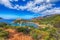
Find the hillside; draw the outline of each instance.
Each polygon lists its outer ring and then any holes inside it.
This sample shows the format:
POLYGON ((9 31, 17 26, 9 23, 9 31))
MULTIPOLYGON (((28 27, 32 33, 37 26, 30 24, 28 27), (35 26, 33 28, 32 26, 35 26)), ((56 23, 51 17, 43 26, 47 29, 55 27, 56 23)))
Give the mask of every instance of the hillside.
MULTIPOLYGON (((23 20, 17 19, 19 20, 15 20, 12 22, 16 24, 14 25, 19 24, 20 25, 21 24, 25 23, 26 24, 27 23, 27 25, 26 26, 20 26, 16 25, 18 26, 12 26, 13 24, 11 22, 12 25, 9 25, 5 23, 1 22, 0 25, 0 40, 60 40, 60 15, 56 15, 58 14, 54 15, 50 15, 48 16, 35 18, 31 20, 23 20), (27 27, 28 23, 28 22, 32 22, 36 24, 33 26, 28 26, 27 27), (40 25, 36 27, 34 27, 36 25, 40 25)), ((30 24, 29 23, 29 25, 30 25, 30 24)), ((31 23, 31 25, 32 25, 32 24, 31 23)))
POLYGON ((42 19, 41 21, 50 23, 55 22, 55 23, 59 21, 60 21, 60 14, 56 14, 54 15, 48 16, 42 19))
POLYGON ((60 21, 60 14, 53 14, 55 15, 50 15, 46 16, 48 15, 42 17, 34 18, 31 20, 34 21, 45 23, 49 23, 56 22, 60 21))

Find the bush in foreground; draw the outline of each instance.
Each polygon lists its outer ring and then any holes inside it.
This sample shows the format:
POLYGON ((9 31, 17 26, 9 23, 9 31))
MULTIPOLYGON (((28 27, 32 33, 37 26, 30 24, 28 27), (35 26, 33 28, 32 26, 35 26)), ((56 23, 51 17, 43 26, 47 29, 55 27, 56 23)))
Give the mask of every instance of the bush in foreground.
POLYGON ((19 32, 23 32, 25 34, 29 34, 30 30, 27 28, 23 27, 19 27, 15 29, 19 32))
POLYGON ((7 38, 9 34, 8 32, 0 28, 0 37, 7 38))

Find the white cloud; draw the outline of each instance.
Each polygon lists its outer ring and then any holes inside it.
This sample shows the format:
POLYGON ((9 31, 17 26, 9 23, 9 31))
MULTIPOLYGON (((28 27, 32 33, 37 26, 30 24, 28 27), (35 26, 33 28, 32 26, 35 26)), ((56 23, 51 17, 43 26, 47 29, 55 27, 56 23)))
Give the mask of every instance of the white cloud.
POLYGON ((25 6, 21 6, 17 8, 17 9, 30 11, 35 12, 40 12, 48 8, 52 8, 52 4, 53 5, 55 4, 47 3, 49 4, 43 3, 41 3, 45 1, 41 0, 34 0, 36 1, 31 1, 26 4, 25 6), (36 6, 36 5, 40 5, 41 6, 36 6))
POLYGON ((12 5, 9 0, 0 0, 0 4, 4 5, 4 6, 9 8, 13 8, 12 5))
POLYGON ((9 0, 13 2, 14 1, 18 2, 18 0, 9 0))
POLYGON ((14 7, 12 3, 9 1, 13 1, 11 2, 16 1, 17 2, 19 0, 0 0, 0 4, 4 5, 4 6, 9 8, 14 9, 14 7))
POLYGON ((55 7, 55 8, 49 10, 47 9, 46 11, 42 12, 43 15, 47 15, 54 14, 60 14, 60 7, 58 8, 55 7))
MULTIPOLYGON (((18 5, 14 5, 10 2, 18 2, 20 0, 0 0, 0 4, 5 5, 3 6, 13 9, 20 10, 24 11, 23 10, 31 11, 35 13, 42 13, 43 14, 44 13, 45 14, 50 13, 48 14, 56 13, 60 13, 59 10, 60 12, 60 8, 54 8, 54 10, 52 6, 55 5, 50 2, 55 2, 60 1, 60 0, 36 0, 27 2, 27 4, 23 6, 16 4, 18 5), (50 10, 47 9, 50 8, 50 10), (37 6, 38 5, 40 6, 37 6), (52 9, 51 10, 51 8, 52 8, 52 9), (43 11, 44 12, 42 12, 42 11, 43 11)), ((21 1, 25 1, 27 0, 23 0, 21 1)))

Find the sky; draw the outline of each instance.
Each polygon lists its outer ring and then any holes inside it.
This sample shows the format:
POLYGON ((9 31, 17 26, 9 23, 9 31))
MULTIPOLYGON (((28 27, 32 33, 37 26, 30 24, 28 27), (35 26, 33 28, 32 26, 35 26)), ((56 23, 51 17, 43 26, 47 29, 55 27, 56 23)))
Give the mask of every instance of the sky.
POLYGON ((7 19, 14 19, 18 18, 27 19, 31 19, 36 17, 48 15, 55 14, 60 14, 60 0, 0 0, 0 17, 7 19))

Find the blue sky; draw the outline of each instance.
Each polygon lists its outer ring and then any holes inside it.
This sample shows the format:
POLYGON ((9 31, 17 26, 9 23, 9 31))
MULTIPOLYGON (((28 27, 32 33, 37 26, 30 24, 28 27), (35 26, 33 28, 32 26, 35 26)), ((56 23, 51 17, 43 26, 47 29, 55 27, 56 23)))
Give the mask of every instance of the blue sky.
POLYGON ((14 19, 19 18, 26 19, 30 19, 36 17, 48 15, 53 14, 60 14, 60 0, 0 0, 0 17, 7 19, 14 19))

